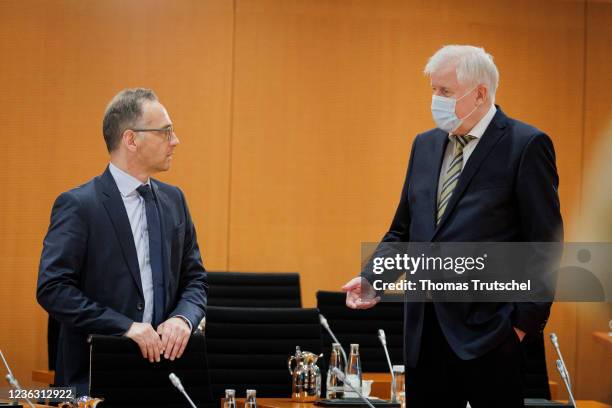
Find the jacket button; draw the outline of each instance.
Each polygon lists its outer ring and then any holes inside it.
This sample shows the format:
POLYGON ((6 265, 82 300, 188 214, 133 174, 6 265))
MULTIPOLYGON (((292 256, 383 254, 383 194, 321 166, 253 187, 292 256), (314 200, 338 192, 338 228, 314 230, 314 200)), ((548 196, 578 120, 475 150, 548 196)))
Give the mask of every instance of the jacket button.
POLYGON ((136 305, 138 311, 142 311, 144 308, 144 304, 141 302, 137 303, 137 307, 136 305))

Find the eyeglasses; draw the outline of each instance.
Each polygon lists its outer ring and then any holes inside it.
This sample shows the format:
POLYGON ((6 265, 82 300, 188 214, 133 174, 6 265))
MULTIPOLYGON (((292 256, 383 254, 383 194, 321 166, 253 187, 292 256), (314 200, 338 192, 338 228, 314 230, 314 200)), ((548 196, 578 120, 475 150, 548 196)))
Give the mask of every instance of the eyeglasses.
POLYGON ((172 138, 174 134, 174 129, 173 125, 169 125, 167 126, 162 128, 148 129, 130 129, 134 132, 163 132, 166 137, 168 142, 171 142, 172 138))

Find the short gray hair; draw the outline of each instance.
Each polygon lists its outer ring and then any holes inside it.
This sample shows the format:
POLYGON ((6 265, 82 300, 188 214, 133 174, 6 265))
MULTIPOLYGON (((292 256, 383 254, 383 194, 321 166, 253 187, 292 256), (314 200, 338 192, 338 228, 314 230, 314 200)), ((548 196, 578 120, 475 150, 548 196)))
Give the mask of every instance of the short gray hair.
POLYGON ((491 100, 495 100, 495 95, 499 82, 499 73, 497 68, 493 61, 493 57, 482 48, 469 45, 446 45, 433 54, 425 66, 424 73, 430 75, 440 69, 442 65, 449 63, 456 63, 456 73, 459 82, 463 84, 467 83, 476 85, 482 83, 487 87, 491 100))
POLYGON ((119 145, 123 132, 127 129, 134 126, 138 120, 142 117, 142 105, 143 101, 158 101, 157 97, 151 89, 141 88, 134 88, 132 89, 125 89, 115 95, 107 107, 104 115, 103 124, 103 135, 109 153, 115 150, 119 145))

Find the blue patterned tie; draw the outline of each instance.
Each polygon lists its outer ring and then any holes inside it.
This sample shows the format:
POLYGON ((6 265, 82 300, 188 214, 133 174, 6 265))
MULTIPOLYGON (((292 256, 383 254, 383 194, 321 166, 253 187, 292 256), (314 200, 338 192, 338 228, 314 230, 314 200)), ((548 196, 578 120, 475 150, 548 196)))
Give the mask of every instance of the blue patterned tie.
POLYGON ((162 243, 163 241, 159 213, 155 198, 149 185, 142 185, 136 189, 140 195, 144 198, 145 202, 148 235, 149 241, 149 256, 152 275, 154 297, 153 320, 153 327, 155 328, 164 321, 164 311, 165 295, 162 250, 162 243))

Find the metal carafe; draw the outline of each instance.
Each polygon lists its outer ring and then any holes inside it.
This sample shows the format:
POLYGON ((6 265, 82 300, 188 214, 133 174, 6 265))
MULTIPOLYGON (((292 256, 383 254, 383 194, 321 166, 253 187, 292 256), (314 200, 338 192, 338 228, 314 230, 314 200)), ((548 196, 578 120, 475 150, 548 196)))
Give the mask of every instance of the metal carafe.
POLYGON ((291 397, 293 401, 300 402, 312 402, 318 399, 321 393, 321 375, 319 367, 316 364, 318 358, 323 356, 306 351, 301 351, 299 346, 297 346, 295 355, 288 358, 288 367, 289 371, 292 376, 292 393, 291 397), (296 366, 291 366, 294 361, 296 366))

